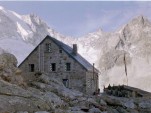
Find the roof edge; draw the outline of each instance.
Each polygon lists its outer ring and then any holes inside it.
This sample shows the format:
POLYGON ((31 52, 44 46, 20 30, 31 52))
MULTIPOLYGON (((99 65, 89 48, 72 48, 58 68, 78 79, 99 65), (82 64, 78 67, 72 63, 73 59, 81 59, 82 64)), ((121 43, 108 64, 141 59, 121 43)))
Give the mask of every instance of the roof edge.
POLYGON ((19 67, 23 64, 28 57, 35 51, 33 50, 36 50, 41 43, 47 38, 49 38, 49 35, 46 35, 46 37, 33 49, 27 56, 18 66, 19 67))
MULTIPOLYGON (((59 40, 48 35, 46 35, 46 37, 33 49, 29 54, 18 66, 19 67, 23 64, 28 57, 30 57, 30 56, 39 46, 39 45, 43 43, 47 38, 51 40, 58 46, 62 49, 71 57, 76 61, 85 69, 88 71, 93 71, 93 70, 90 70, 88 69, 83 65, 75 58, 69 53, 67 52, 69 51, 67 51, 61 46, 56 42, 55 41, 55 40, 59 41, 59 40)), ((95 72, 99 73, 99 70, 94 67, 94 71, 95 72)), ((89 62, 78 53, 77 54, 79 55, 89 63, 89 62)), ((93 67, 92 63, 91 66, 93 67)), ((65 44, 66 45, 68 46, 69 45, 65 44)), ((63 41, 62 43, 64 44, 63 41)), ((60 40, 60 42, 61 42, 61 41, 60 40)), ((69 46, 69 47, 70 47, 71 46, 69 46)), ((72 49, 73 49, 73 48, 72 47, 72 49)))

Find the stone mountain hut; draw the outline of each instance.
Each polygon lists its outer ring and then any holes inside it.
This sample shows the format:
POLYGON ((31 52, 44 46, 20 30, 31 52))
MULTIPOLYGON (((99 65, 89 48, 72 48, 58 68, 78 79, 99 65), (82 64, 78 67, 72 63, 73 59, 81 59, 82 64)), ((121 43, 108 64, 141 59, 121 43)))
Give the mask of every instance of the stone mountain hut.
POLYGON ((80 55, 78 53, 78 49, 76 44, 73 44, 73 48, 54 38, 50 36, 46 36, 39 44, 25 59, 19 66, 19 67, 23 72, 23 76, 26 81, 33 82, 31 81, 35 79, 35 73, 40 72, 45 73, 49 76, 55 77, 62 81, 64 85, 68 88, 75 89, 84 93, 88 94, 92 94, 98 90, 98 70, 85 59, 80 55))

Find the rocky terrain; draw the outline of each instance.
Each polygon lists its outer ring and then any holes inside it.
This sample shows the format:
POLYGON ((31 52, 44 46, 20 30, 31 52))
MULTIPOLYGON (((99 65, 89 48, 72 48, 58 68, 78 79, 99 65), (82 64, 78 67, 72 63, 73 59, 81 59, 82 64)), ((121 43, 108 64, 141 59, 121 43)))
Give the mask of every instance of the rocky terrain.
POLYGON ((38 72, 36 76, 37 78, 36 80, 31 82, 32 83, 25 83, 23 78, 22 75, 22 71, 17 68, 17 60, 14 55, 8 53, 2 52, 1 51, 0 58, 0 113, 150 113, 151 111, 151 99, 150 97, 142 98, 127 98, 110 96, 105 94, 102 94, 93 96, 89 96, 81 93, 81 92, 66 88, 60 81, 45 74, 39 73, 38 72))

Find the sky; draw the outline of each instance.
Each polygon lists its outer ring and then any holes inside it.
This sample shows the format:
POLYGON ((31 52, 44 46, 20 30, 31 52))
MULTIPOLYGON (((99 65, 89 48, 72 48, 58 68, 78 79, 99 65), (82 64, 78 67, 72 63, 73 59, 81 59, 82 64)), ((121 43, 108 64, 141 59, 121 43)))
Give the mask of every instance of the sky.
POLYGON ((15 11, 19 14, 23 15, 30 14, 35 14, 38 16, 47 23, 49 27, 62 34, 66 36, 79 37, 83 36, 91 32, 95 32, 96 30, 101 29, 105 32, 111 32, 115 31, 119 29, 125 24, 135 17, 142 15, 146 16, 149 19, 151 19, 151 1, 146 2, 144 1, 113 1, 82 1, 23 1, 25 2, 17 1, 0 1, 0 5, 9 10, 15 11))

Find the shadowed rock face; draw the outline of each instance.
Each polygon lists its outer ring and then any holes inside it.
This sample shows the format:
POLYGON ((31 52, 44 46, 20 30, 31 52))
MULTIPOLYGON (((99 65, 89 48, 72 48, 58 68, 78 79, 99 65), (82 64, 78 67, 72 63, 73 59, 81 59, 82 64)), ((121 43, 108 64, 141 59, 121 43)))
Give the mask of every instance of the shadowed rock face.
POLYGON ((100 62, 100 66, 98 66, 102 69, 100 70, 107 70, 112 68, 116 65, 117 66, 121 66, 125 64, 125 61, 127 65, 131 64, 131 59, 129 53, 126 53, 128 52, 121 50, 117 50, 113 49, 109 51, 110 52, 104 53, 105 54, 101 57, 100 62))
MULTIPOLYGON (((110 47, 111 43, 108 46, 108 42, 105 46, 105 50, 106 50, 101 56, 100 54, 99 66, 101 73, 100 82, 102 86, 105 85, 107 86, 109 84, 120 85, 127 84, 134 87, 140 88, 147 91, 151 91, 149 82, 151 79, 150 75, 151 73, 150 69, 151 53, 151 37, 150 39, 151 34, 150 29, 151 31, 151 22, 143 16, 139 16, 131 21, 121 29, 118 33, 117 37, 120 37, 115 39, 117 43, 114 46, 110 47), (124 53, 125 55, 125 62, 124 59, 124 53)), ((110 38, 106 41, 109 42, 115 42, 114 38, 110 38)), ((103 47, 101 51, 104 51, 103 47)))
POLYGON ((0 54, 0 79, 1 79, 7 82, 18 85, 23 86, 27 85, 25 84, 21 75, 21 69, 20 71, 17 67, 17 60, 15 56, 11 54, 7 53, 4 53, 0 54))

